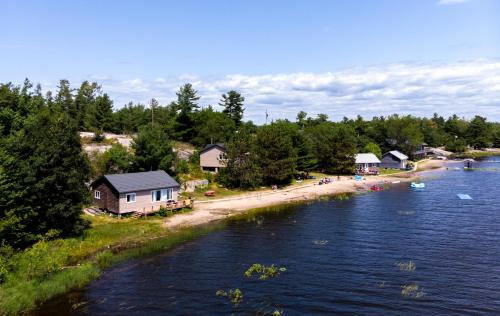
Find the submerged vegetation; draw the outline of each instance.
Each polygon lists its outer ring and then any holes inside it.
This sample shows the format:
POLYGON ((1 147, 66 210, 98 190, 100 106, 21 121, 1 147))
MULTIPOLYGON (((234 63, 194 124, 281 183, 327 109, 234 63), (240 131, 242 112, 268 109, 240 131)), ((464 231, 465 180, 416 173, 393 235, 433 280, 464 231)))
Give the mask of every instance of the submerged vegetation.
POLYGON ((423 297, 425 294, 420 286, 416 284, 408 284, 410 285, 406 285, 402 286, 401 293, 402 296, 412 298, 418 298, 416 299, 423 297))
POLYGON ((415 263, 414 262, 410 260, 409 262, 397 262, 395 265, 399 267, 400 271, 411 271, 409 272, 415 271, 416 267, 415 263))
POLYGON ((222 290, 217 290, 216 295, 219 296, 223 297, 227 297, 233 305, 234 307, 238 307, 239 305, 243 300, 243 294, 241 290, 237 288, 238 289, 232 290, 234 289, 230 289, 229 292, 222 290))
POLYGON ((258 275, 260 280, 265 280, 269 278, 274 278, 280 275, 281 273, 286 271, 286 268, 282 266, 278 268, 273 264, 270 266, 266 267, 265 265, 259 264, 256 263, 249 267, 244 273, 247 278, 251 278, 254 274, 254 273, 258 275))

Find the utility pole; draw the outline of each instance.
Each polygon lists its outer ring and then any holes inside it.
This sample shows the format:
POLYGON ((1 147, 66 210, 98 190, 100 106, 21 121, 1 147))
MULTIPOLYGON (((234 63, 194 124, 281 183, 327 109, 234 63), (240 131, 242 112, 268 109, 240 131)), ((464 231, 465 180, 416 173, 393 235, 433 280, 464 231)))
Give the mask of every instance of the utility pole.
POLYGON ((267 107, 265 112, 266 122, 266 126, 268 122, 268 117, 269 115, 267 109, 267 107))

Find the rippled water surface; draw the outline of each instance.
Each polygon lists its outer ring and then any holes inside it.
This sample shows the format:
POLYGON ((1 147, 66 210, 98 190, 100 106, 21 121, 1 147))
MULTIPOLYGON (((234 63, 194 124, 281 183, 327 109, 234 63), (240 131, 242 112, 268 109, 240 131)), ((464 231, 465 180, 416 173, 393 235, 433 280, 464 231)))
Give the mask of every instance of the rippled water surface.
MULTIPOLYGON (((285 315, 339 314, 380 315, 494 314, 500 310, 500 171, 455 171, 429 172, 424 190, 411 189, 405 183, 386 191, 361 195, 344 201, 332 200, 291 207, 284 210, 262 214, 232 223, 226 228, 162 254, 125 263, 110 270, 80 293, 76 297, 67 296, 41 309, 40 314, 129 315, 218 315, 239 314, 244 315, 267 314, 279 309, 285 315), (276 278, 264 281, 247 279, 243 272, 253 263, 284 265, 288 270, 276 278), (244 300, 238 307, 233 307, 227 299, 215 295, 217 289, 242 289, 244 300), (473 200, 459 200, 457 193, 469 194, 473 200), (418 285, 418 289, 410 287, 406 297, 402 292, 405 285, 418 285), (414 271, 398 264, 411 262, 415 265, 414 271)), ((500 163, 482 163, 481 167, 500 168, 500 163)))

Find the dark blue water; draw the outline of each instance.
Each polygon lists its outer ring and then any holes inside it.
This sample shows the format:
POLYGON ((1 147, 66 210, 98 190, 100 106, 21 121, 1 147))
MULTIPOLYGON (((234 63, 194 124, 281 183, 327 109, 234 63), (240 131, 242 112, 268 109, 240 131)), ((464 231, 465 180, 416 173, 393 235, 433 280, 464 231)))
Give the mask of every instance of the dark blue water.
MULTIPOLYGON (((285 315, 339 314, 370 315, 485 315, 496 314, 500 309, 500 171, 452 171, 429 172, 424 178, 427 187, 422 190, 411 189, 405 183, 386 191, 361 195, 344 201, 334 200, 317 202, 258 215, 230 223, 227 228, 179 247, 172 251, 149 258, 129 262, 112 269, 90 285, 79 297, 81 304, 72 314, 101 315, 224 315, 233 314, 244 315, 269 314, 278 309, 285 315), (264 281, 247 279, 242 273, 253 263, 284 265, 288 270, 276 278, 264 281), (245 298, 236 308, 226 299, 215 295, 217 289, 240 288, 245 298), (412 271, 400 270, 396 263, 413 261, 416 268, 412 271), (405 296, 402 291, 404 285, 418 285, 418 289, 405 296), (473 200, 459 200, 456 193, 470 194, 473 200)), ((479 167, 500 168, 500 163, 482 163, 479 167)), ((69 313, 62 308, 59 313, 69 313)))

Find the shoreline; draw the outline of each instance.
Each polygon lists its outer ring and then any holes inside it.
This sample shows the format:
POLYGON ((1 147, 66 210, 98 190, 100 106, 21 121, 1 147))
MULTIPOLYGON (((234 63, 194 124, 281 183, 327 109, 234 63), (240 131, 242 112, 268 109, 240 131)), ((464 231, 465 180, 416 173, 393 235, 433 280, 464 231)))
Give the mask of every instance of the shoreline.
MULTIPOLYGON (((162 229, 155 232, 147 233, 141 228, 142 233, 127 236, 126 240, 109 240, 108 246, 99 246, 81 261, 77 259, 76 265, 68 267, 64 266, 55 273, 51 273, 41 280, 33 289, 52 288, 51 292, 40 295, 20 290, 27 284, 10 284, 8 288, 0 288, 0 305, 9 303, 9 308, 5 310, 0 310, 0 315, 10 315, 33 312, 43 310, 45 305, 60 299, 64 299, 65 295, 86 287, 91 282, 98 277, 107 269, 121 262, 151 254, 166 251, 224 225, 226 219, 239 216, 243 216, 257 210, 261 210, 270 207, 317 200, 323 197, 344 194, 353 194, 367 191, 373 184, 391 185, 393 180, 403 183, 414 181, 424 172, 441 168, 448 164, 457 161, 439 161, 429 160, 420 162, 420 168, 416 171, 403 172, 384 176, 367 176, 364 181, 359 182, 344 176, 340 182, 335 179, 333 183, 321 185, 314 183, 291 186, 281 190, 247 193, 225 199, 197 202, 192 212, 175 215, 166 219, 149 219, 141 221, 127 219, 118 221, 103 218, 104 223, 108 223, 112 225, 137 225, 144 228, 148 225, 152 225, 162 229)), ((57 247, 51 251, 59 251, 57 247)))
POLYGON ((390 186, 397 183, 414 181, 419 177, 421 173, 431 170, 441 169, 451 163, 457 163, 457 161, 445 160, 425 160, 417 163, 413 171, 404 171, 395 174, 374 176, 365 176, 362 181, 357 181, 350 177, 342 176, 339 181, 333 176, 334 181, 328 184, 318 185, 316 181, 310 184, 298 185, 287 187, 283 189, 262 191, 253 193, 246 193, 232 197, 220 199, 197 201, 194 202, 194 208, 191 212, 175 215, 169 218, 165 219, 162 226, 167 229, 172 230, 203 225, 223 220, 234 216, 244 214, 252 210, 262 208, 316 200, 321 197, 330 196, 341 194, 354 194, 368 191, 371 186, 381 184, 390 186))

